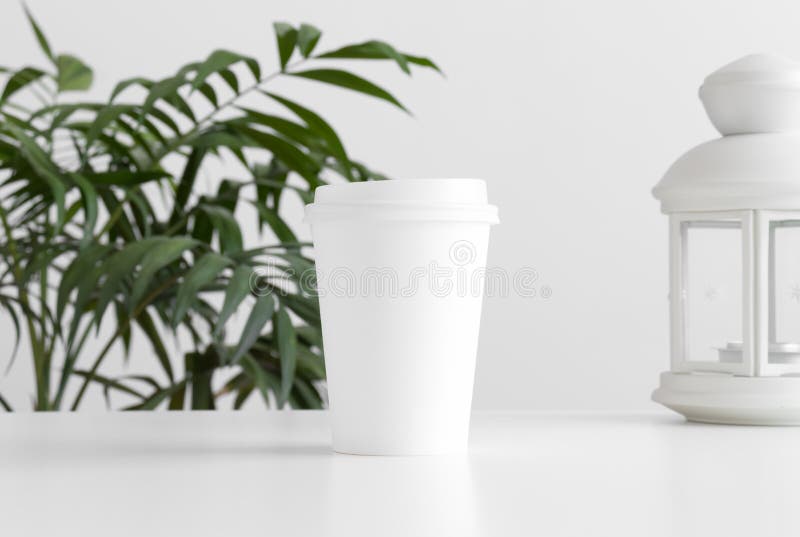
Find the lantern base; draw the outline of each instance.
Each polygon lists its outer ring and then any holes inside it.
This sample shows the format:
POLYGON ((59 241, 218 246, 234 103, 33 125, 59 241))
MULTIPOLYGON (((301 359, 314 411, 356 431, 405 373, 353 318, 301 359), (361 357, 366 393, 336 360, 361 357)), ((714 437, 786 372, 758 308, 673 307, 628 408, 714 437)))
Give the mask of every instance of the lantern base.
POLYGON ((746 377, 715 373, 679 373, 663 372, 660 377, 660 386, 652 394, 653 400, 683 415, 690 421, 723 424, 749 425, 800 426, 800 377, 795 376, 773 377, 746 377))

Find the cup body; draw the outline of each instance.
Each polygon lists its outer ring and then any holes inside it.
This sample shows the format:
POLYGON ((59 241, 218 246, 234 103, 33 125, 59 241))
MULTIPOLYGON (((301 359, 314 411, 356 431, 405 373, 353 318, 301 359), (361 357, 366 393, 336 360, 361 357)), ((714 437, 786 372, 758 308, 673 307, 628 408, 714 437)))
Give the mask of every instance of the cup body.
POLYGON ((422 200, 399 207, 367 202, 355 209, 310 216, 315 252, 334 447, 336 451, 355 454, 396 455, 451 453, 465 450, 467 442, 491 218, 461 218, 449 211, 446 218, 436 217, 437 205, 422 200))

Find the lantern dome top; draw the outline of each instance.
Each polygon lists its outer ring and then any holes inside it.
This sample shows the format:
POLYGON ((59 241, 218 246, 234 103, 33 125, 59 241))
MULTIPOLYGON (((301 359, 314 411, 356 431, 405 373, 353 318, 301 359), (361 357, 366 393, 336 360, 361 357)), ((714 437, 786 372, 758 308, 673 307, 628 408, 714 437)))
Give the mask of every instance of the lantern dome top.
POLYGON ((672 165, 652 192, 661 201, 663 212, 762 209, 800 209, 800 63, 774 55, 756 54, 743 57, 711 73, 700 88, 699 95, 709 118, 723 137, 700 145, 687 152, 672 165))
POLYGON ((779 56, 763 54, 753 54, 742 58, 726 65, 709 75, 699 90, 700 98, 712 123, 722 135, 795 131, 800 129, 800 63, 779 56))

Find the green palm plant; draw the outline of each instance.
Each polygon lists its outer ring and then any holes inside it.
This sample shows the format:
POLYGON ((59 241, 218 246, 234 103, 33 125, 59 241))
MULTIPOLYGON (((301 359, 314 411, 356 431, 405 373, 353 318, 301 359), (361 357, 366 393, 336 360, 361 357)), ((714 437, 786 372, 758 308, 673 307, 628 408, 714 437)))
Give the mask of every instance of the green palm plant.
MULTIPOLYGON (((119 82, 107 101, 85 101, 75 97, 90 88, 94 72, 81 60, 71 54, 56 54, 29 11, 25 12, 49 66, 0 70, 5 80, 0 103, 0 304, 15 328, 17 339, 29 344, 36 381, 34 401, 35 410, 78 409, 92 383, 102 385, 104 393, 121 392, 133 400, 125 409, 211 409, 218 397, 231 393, 237 409, 256 391, 270 405, 318 409, 323 403, 319 388, 325 374, 318 305, 309 279, 314 262, 281 214, 281 201, 291 194, 310 202, 316 187, 331 181, 367 181, 384 177, 351 158, 335 130, 320 115, 288 97, 269 90, 273 80, 283 77, 308 80, 355 91, 406 109, 389 91, 345 69, 307 66, 342 59, 388 60, 408 74, 412 66, 439 71, 429 59, 403 53, 383 41, 369 41, 315 54, 321 31, 310 25, 274 24, 279 54, 278 69, 266 75, 256 58, 225 50, 215 50, 204 60, 186 65, 162 81, 138 77, 119 82), (147 340, 163 374, 161 381, 150 375, 105 376, 101 368, 117 344, 129 353, 135 331, 147 340), (238 163, 246 179, 221 179, 214 193, 203 193, 197 184, 198 175, 211 159, 238 163), (273 244, 247 249, 237 215, 245 205, 257 212, 259 229, 275 238, 273 244), (190 340, 188 352, 178 358, 166 339, 182 335, 190 340), (244 329, 227 337, 236 311, 247 311, 244 329), (211 387, 215 375, 226 375, 221 390, 211 387), (98 351, 87 343, 101 336, 106 339, 98 351), (245 99, 261 99, 256 106, 244 106, 245 99), (113 324, 113 330, 100 330, 104 322, 113 324)), ((0 406, 12 408, 0 394, 0 406)))

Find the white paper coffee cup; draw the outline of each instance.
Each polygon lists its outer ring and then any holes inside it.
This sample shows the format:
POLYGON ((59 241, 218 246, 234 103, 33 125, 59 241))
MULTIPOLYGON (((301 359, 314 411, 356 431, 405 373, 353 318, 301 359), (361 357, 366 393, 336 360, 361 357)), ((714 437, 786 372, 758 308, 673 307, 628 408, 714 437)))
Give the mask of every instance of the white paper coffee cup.
POLYGON ((490 225, 498 222, 496 207, 488 205, 485 182, 475 179, 419 179, 366 182, 318 187, 313 204, 306 206, 306 220, 311 224, 315 253, 334 448, 335 452, 382 455, 431 454, 464 451, 467 442, 490 225))

